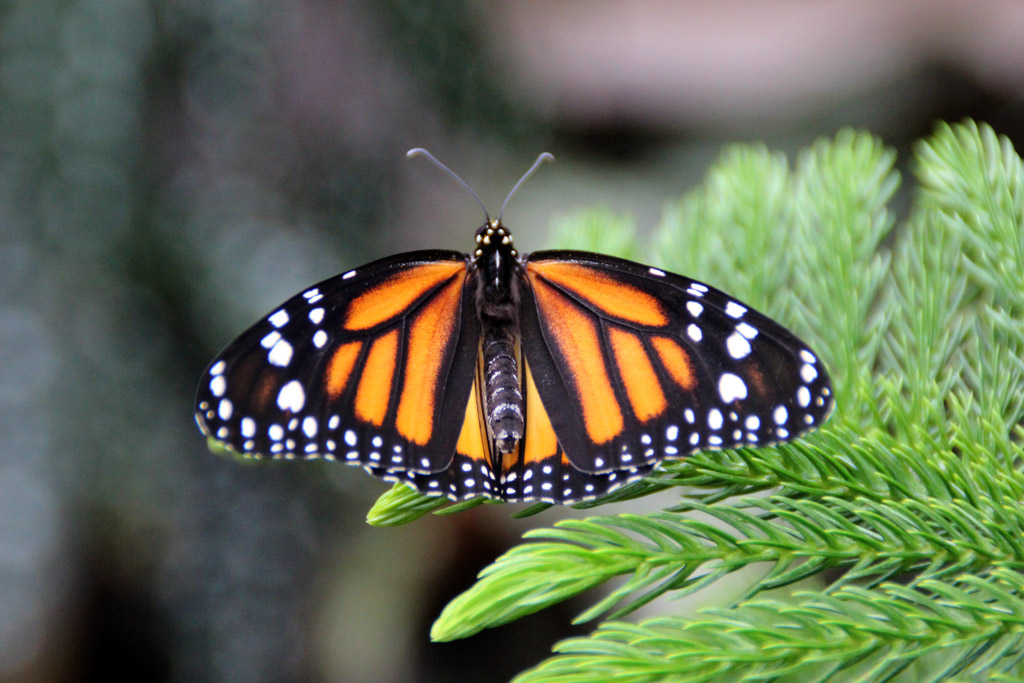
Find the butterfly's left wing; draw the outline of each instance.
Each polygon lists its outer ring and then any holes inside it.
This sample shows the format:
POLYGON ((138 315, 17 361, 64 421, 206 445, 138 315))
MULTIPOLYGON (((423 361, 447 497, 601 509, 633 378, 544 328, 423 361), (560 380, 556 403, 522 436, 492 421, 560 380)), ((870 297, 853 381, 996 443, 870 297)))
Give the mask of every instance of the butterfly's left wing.
POLYGON ((360 465, 381 478, 409 480, 408 472, 444 472, 451 462, 474 375, 480 332, 474 304, 474 280, 468 276, 466 255, 445 251, 424 251, 387 258, 327 280, 290 299, 231 343, 208 367, 198 389, 196 419, 202 431, 227 448, 249 457, 303 458, 322 457, 360 465))
POLYGON ((679 457, 699 450, 774 443, 788 440, 821 424, 833 405, 829 379, 821 361, 801 340, 775 322, 724 293, 694 280, 617 258, 583 252, 539 251, 526 258, 526 285, 523 289, 521 308, 522 348, 559 443, 572 466, 583 473, 604 473, 648 466, 668 457, 679 457))

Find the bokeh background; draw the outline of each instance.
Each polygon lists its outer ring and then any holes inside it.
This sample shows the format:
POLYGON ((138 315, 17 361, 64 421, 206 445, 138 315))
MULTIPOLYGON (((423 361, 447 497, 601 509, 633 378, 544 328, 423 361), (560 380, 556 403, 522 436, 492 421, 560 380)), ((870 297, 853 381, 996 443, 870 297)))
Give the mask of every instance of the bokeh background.
POLYGON ((426 633, 440 609, 528 527, 554 522, 564 510, 516 522, 509 507, 491 506, 394 530, 367 528, 364 513, 386 486, 355 469, 324 463, 242 465, 210 455, 192 422, 193 392, 204 365, 234 335, 303 286, 391 252, 433 247, 467 249, 481 215, 474 201, 435 168, 403 157, 408 147, 426 146, 462 175, 495 211, 510 186, 543 149, 558 157, 524 188, 504 216, 524 251, 546 246, 551 218, 596 203, 634 216, 642 233, 657 222, 663 203, 693 187, 727 141, 759 140, 787 153, 847 125, 868 128, 898 149, 905 167, 913 140, 929 133, 935 120, 976 117, 1021 145, 1024 127, 1024 3, 1014 0, 587 1, 583 0, 338 2, 319 0, 0 0, 0 681, 110 680, 115 674, 146 681, 501 681, 544 658, 581 606, 570 604, 457 644, 430 644, 426 633))

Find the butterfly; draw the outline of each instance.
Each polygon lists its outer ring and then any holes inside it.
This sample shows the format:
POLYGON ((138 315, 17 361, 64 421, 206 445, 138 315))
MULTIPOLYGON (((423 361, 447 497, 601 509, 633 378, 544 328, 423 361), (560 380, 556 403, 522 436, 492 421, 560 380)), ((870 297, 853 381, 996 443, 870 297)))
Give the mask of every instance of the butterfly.
MULTIPOLYGON (((195 416, 201 431, 220 446, 243 456, 294 459, 322 458, 359 466, 384 480, 405 482, 420 492, 458 500, 481 496, 512 502, 534 500, 565 504, 594 499, 649 474, 664 459, 679 458, 702 450, 764 445, 788 441, 822 424, 834 405, 828 374, 817 354, 784 327, 727 294, 695 280, 612 256, 566 250, 519 253, 502 219, 503 211, 476 230, 474 252, 419 251, 388 257, 315 284, 280 305, 227 346, 206 369, 199 386, 195 416)), ((408 154, 423 154, 469 189, 454 173, 422 149, 408 154)), ((548 157, 543 154, 508 196, 548 157)))

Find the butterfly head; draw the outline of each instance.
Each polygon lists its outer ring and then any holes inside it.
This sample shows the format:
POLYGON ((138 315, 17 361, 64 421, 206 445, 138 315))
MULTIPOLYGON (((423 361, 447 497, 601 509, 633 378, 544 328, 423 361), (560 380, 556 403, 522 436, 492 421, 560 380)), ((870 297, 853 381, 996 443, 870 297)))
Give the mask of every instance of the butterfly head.
POLYGON ((490 301, 505 301, 512 296, 513 283, 519 260, 519 254, 514 245, 512 234, 501 222, 500 218, 489 219, 477 231, 475 236, 476 246, 473 253, 473 262, 481 280, 483 294, 490 301))
POLYGON ((499 217, 490 219, 478 229, 475 236, 476 246, 473 257, 480 259, 496 252, 502 252, 514 258, 519 255, 514 247, 512 234, 502 223, 499 217))

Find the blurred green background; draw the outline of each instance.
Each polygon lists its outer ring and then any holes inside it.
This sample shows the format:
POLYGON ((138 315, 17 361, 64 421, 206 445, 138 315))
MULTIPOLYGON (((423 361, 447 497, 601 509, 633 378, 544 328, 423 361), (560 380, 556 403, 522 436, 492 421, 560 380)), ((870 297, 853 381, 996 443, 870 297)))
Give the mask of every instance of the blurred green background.
POLYGON ((545 247, 551 218, 596 203, 636 216, 642 234, 658 220, 662 204, 695 185, 724 142, 756 139, 789 153, 845 125, 869 128, 903 153, 939 119, 978 118, 1021 145, 1024 132, 1024 2, 800 0, 775 3, 670 1, 332 2, 325 0, 0 0, 0 588, 0 681, 108 680, 116 674, 146 681, 502 681, 545 657, 554 641, 571 633, 572 604, 456 644, 430 645, 428 627, 440 608, 527 528, 557 520, 563 509, 522 521, 510 520, 510 507, 490 506, 397 529, 369 529, 363 515, 386 486, 355 469, 325 463, 241 465, 210 455, 192 420, 194 386, 210 357, 253 321, 306 285, 389 253, 429 247, 469 249, 480 210, 449 178, 403 152, 425 146, 473 185, 493 211, 540 150, 558 157, 526 185, 504 216, 524 251, 545 247))

